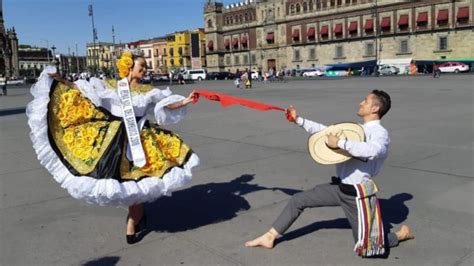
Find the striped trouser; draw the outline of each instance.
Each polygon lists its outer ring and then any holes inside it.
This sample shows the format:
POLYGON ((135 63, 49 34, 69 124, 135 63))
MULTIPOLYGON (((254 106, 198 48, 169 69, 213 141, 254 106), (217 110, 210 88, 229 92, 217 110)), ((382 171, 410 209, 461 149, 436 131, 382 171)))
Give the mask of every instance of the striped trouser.
MULTIPOLYGON (((324 184, 316 186, 312 189, 293 195, 289 202, 273 224, 273 228, 280 234, 284 234, 286 231, 299 216, 305 208, 335 206, 341 206, 352 229, 354 239, 357 243, 358 235, 358 211, 355 197, 341 192, 339 186, 334 184, 324 184)), ((396 234, 392 233, 387 233, 385 239, 386 244, 390 247, 398 246, 398 240, 396 234)))

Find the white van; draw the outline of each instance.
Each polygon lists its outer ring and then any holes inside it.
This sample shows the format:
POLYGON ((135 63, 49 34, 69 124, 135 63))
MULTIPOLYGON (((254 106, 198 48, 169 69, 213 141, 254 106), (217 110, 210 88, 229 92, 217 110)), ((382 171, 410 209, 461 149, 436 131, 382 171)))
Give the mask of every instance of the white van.
POLYGON ((183 73, 184 79, 191 80, 205 80, 207 75, 204 69, 194 69, 190 70, 185 70, 183 73))

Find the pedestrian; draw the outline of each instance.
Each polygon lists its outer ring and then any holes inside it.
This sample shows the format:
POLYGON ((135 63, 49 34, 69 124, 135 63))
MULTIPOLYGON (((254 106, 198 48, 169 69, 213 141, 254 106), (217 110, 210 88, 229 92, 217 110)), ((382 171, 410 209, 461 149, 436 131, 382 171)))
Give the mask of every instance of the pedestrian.
POLYGON ((7 96, 7 87, 8 79, 10 78, 6 77, 5 76, 4 83, 2 86, 2 94, 3 96, 7 96))
POLYGON ((247 74, 245 84, 246 89, 251 89, 252 87, 252 77, 251 72, 249 69, 246 74, 247 74))
MULTIPOLYGON (((370 219, 360 219, 366 214, 360 211, 357 206, 361 206, 358 188, 362 187, 376 191, 376 187, 372 180, 379 172, 387 156, 390 141, 388 133, 381 123, 381 118, 387 113, 391 106, 390 96, 386 92, 379 90, 373 90, 359 105, 358 115, 364 121, 363 128, 367 142, 350 141, 331 134, 327 135, 327 146, 332 149, 342 149, 354 157, 342 163, 336 165, 337 177, 333 177, 331 183, 318 185, 311 189, 293 195, 289 202, 268 232, 253 240, 245 243, 246 247, 255 247, 259 246, 270 249, 274 247, 274 241, 283 234, 306 208, 311 207, 341 206, 350 224, 358 253, 362 256, 380 255, 386 251, 380 243, 386 243, 390 247, 394 247, 400 242, 414 238, 408 226, 404 225, 395 233, 389 233, 385 236, 378 231, 379 233, 371 231, 368 235, 360 233, 370 225, 370 219), (378 240, 385 238, 386 242, 371 242, 376 236, 378 240), (364 241, 369 241, 372 245, 368 247, 363 245, 364 241)), ((324 130, 326 126, 298 116, 296 109, 291 106, 287 110, 287 118, 312 134, 324 130)), ((375 204, 364 205, 366 212, 374 211, 369 207, 378 205, 375 200, 375 204)), ((378 223, 374 222, 372 228, 378 223)), ((372 197, 367 197, 372 202, 372 197)))
POLYGON ((31 90, 34 99, 27 106, 27 114, 34 148, 40 161, 61 185, 65 189, 75 198, 100 205, 129 207, 126 223, 126 240, 128 244, 133 244, 141 240, 146 226, 146 217, 143 203, 153 201, 185 185, 192 177, 192 168, 199 164, 199 159, 187 144, 171 131, 161 129, 162 125, 174 124, 183 119, 186 113, 183 109, 194 100, 194 91, 186 97, 174 94, 169 89, 161 90, 140 82, 146 71, 146 62, 143 56, 137 52, 125 51, 117 62, 120 79, 106 81, 92 77, 89 82, 83 80, 73 83, 62 78, 53 67, 47 67, 31 90), (53 78, 64 85, 49 87, 53 78))
POLYGON ((168 75, 169 79, 169 86, 172 86, 173 78, 173 72, 170 70, 168 75))
POLYGON ((436 64, 434 64, 433 67, 433 78, 440 78, 440 70, 438 65, 436 64))
POLYGON ((242 76, 238 68, 235 74, 235 76, 234 85, 237 87, 235 88, 240 88, 241 76, 242 76))

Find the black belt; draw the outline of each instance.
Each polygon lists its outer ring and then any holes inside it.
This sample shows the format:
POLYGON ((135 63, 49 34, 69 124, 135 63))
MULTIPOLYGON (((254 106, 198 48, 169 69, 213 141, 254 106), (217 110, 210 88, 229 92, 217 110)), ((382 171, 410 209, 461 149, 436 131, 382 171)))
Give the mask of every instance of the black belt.
POLYGON ((347 195, 356 197, 357 195, 356 189, 355 189, 353 185, 344 184, 342 183, 340 178, 338 177, 333 176, 332 178, 331 176, 331 184, 336 185, 338 185, 342 193, 343 193, 347 195))

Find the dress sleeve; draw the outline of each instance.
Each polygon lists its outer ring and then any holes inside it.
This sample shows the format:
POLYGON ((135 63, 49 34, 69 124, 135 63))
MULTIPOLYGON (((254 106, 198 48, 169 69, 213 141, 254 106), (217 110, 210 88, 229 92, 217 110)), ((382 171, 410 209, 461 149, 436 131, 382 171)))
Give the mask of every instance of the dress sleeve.
POLYGON ((175 124, 182 120, 185 116, 187 112, 187 108, 183 107, 173 110, 166 107, 170 104, 175 103, 186 98, 180 95, 172 94, 171 90, 167 89, 161 91, 161 93, 154 98, 154 102, 156 102, 154 109, 154 115, 156 122, 160 125, 166 125, 175 124))
POLYGON ((98 93, 99 90, 103 90, 105 88, 101 80, 95 79, 96 78, 91 78, 89 82, 85 80, 80 79, 74 82, 84 96, 85 96, 89 99, 97 106, 101 106, 101 98, 98 93))

